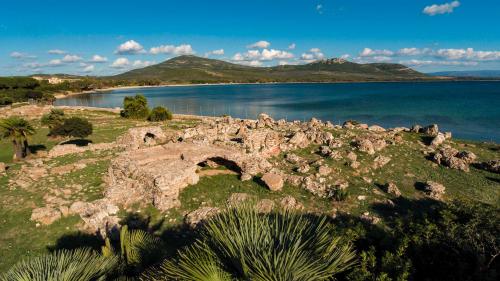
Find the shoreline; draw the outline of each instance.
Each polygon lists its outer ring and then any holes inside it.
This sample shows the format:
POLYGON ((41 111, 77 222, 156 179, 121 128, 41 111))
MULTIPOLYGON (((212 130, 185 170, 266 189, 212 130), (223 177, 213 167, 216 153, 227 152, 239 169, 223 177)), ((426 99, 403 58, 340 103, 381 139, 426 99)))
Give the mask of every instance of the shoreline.
POLYGON ((433 80, 423 80, 401 81, 347 81, 325 82, 262 82, 250 83, 252 82, 244 83, 206 83, 184 84, 175 84, 155 85, 133 86, 123 86, 104 88, 86 91, 79 92, 59 93, 54 94, 55 99, 62 99, 70 97, 75 96, 86 94, 98 93, 107 92, 118 90, 149 88, 178 87, 184 87, 215 86, 220 86, 243 85, 279 85, 302 84, 346 84, 353 83, 351 84, 372 83, 430 83, 453 82, 500 82, 500 80, 463 80, 441 79, 437 79, 433 80))

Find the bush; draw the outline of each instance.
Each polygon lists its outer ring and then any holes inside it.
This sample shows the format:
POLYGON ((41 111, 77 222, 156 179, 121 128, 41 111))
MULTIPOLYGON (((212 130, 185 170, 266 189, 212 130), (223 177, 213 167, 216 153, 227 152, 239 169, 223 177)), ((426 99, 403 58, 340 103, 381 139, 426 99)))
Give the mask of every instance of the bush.
POLYGON ((50 130, 54 128, 55 127, 59 126, 63 123, 65 118, 64 113, 64 111, 60 109, 52 109, 49 114, 44 114, 41 119, 41 124, 48 127, 50 130))
POLYGON ((78 249, 76 250, 63 250, 22 261, 17 264, 4 274, 0 276, 0 280, 4 281, 29 280, 37 281, 54 280, 107 280, 111 275, 118 262, 117 258, 113 256, 109 257, 105 257, 89 249, 78 249))
POLYGON ((177 260, 169 260, 162 264, 159 270, 153 273, 149 280, 236 280, 279 280, 287 280, 291 281, 306 280, 333 280, 335 275, 351 268, 354 264, 355 253, 350 243, 335 235, 335 229, 331 223, 327 222, 326 217, 311 217, 286 211, 280 213, 260 214, 253 206, 245 205, 241 207, 231 209, 206 222, 201 231, 201 238, 189 247, 180 251, 177 260))
POLYGON ((91 123, 85 119, 77 117, 72 117, 67 119, 61 124, 53 128, 49 133, 50 136, 60 136, 71 137, 84 138, 92 134, 93 128, 91 123))
POLYGON ((171 120, 172 118, 172 114, 169 110, 162 106, 160 106, 153 108, 153 109, 149 115, 148 120, 151 121, 155 122, 160 121, 171 120))
POLYGON ((147 100, 143 95, 139 94, 138 94, 134 97, 125 97, 124 100, 124 108, 121 112, 121 116, 126 118, 141 119, 147 118, 149 114, 149 108, 148 110, 147 100))
POLYGON ((10 97, 6 96, 4 97, 0 97, 0 106, 11 105, 13 103, 13 99, 10 97))

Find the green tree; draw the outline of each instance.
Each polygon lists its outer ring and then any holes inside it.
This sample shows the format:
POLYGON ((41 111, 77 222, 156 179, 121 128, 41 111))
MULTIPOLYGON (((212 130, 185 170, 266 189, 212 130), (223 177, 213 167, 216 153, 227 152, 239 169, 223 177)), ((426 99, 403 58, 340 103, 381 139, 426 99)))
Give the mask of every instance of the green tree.
POLYGON ((12 141, 14 148, 14 153, 13 160, 19 160, 24 158, 29 154, 28 147, 28 136, 35 134, 35 130, 29 122, 24 119, 17 117, 10 117, 0 121, 0 135, 2 138, 9 139, 12 141))
POLYGON ((139 119, 144 119, 148 117, 149 113, 148 105, 147 100, 143 95, 139 94, 135 95, 137 96, 131 97, 125 97, 124 100, 124 108, 121 113, 121 116, 126 118, 139 119))
POLYGON ((65 119, 63 123, 51 129, 48 135, 53 136, 61 136, 68 137, 85 138, 93 133, 93 125, 87 120, 82 118, 76 117, 70 117, 72 118, 65 119))
POLYGON ((51 130, 55 127, 59 126, 60 125, 64 122, 65 117, 64 115, 64 111, 60 109, 52 109, 49 114, 44 114, 41 119, 41 124, 46 126, 51 130))
POLYGON ((151 121, 156 122, 160 121, 171 120, 172 118, 172 114, 169 110, 162 106, 157 106, 151 110, 151 112, 148 117, 148 120, 151 121))

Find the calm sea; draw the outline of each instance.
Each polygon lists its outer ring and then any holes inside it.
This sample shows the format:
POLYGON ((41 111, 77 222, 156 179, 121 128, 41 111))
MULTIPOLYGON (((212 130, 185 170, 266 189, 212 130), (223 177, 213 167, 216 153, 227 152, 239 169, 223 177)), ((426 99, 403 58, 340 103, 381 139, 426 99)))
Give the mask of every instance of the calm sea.
POLYGON ((146 96, 151 106, 164 105, 175 113, 218 116, 225 114, 242 118, 255 118, 261 112, 267 113, 276 119, 285 118, 289 120, 307 120, 313 117, 338 123, 351 119, 370 124, 377 124, 385 127, 408 126, 415 124, 425 125, 437 122, 442 130, 452 132, 456 138, 500 142, 500 82, 433 82, 429 83, 353 83, 331 84, 275 84, 241 85, 217 85, 123 89, 104 93, 88 94, 57 100, 56 105, 79 105, 103 107, 121 107, 124 97, 140 93, 146 96))

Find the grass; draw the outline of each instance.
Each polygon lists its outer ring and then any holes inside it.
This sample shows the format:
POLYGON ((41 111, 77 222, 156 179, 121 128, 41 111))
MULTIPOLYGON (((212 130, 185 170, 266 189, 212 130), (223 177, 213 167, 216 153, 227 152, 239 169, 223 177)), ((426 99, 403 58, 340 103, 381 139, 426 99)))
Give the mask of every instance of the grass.
MULTIPOLYGON (((162 213, 152 206, 143 208, 136 206, 119 212, 123 220, 143 225, 163 237, 172 253, 189 239, 189 233, 178 231, 186 214, 202 206, 225 207, 228 199, 234 193, 246 193, 256 200, 271 199, 277 207, 284 196, 292 196, 305 207, 305 211, 332 215, 336 210, 357 216, 367 211, 382 217, 386 215, 376 207, 388 199, 399 201, 393 196, 385 193, 381 186, 390 181, 395 182, 405 198, 412 199, 424 198, 424 194, 415 187, 416 183, 434 180, 446 186, 446 200, 459 199, 474 200, 493 205, 500 206, 500 175, 473 168, 467 173, 438 166, 427 159, 418 143, 422 135, 405 133, 403 143, 399 145, 390 145, 376 155, 390 156, 391 160, 385 167, 378 169, 371 168, 374 156, 355 151, 361 166, 358 171, 346 165, 344 160, 325 159, 324 163, 334 170, 330 183, 341 178, 349 183, 349 196, 345 202, 336 202, 329 199, 317 198, 304 189, 285 184, 282 192, 271 192, 256 179, 242 182, 237 175, 225 174, 202 177, 197 184, 186 187, 180 194, 181 207, 162 213), (366 200, 357 200, 360 195, 366 196, 366 200), (369 183, 362 178, 368 178, 373 181, 369 183)), ((54 167, 76 163, 83 160, 93 160, 85 168, 62 175, 49 175, 37 181, 27 188, 11 187, 9 182, 25 163, 12 163, 12 146, 7 140, 0 140, 0 161, 10 163, 8 175, 0 177, 0 253, 0 272, 4 271, 20 259, 49 251, 65 242, 73 245, 84 242, 99 243, 85 235, 75 232, 81 222, 80 218, 73 216, 63 218, 48 226, 37 226, 30 219, 33 208, 45 206, 44 196, 68 188, 71 193, 62 198, 71 202, 78 200, 90 201, 103 197, 103 177, 111 160, 119 153, 118 149, 106 151, 67 155, 48 160, 45 165, 54 167)), ((92 111, 70 111, 65 114, 88 118, 94 125, 94 133, 88 138, 94 143, 111 142, 131 127, 159 125, 166 130, 176 130, 196 126, 199 120, 175 120, 159 123, 122 119, 115 113, 92 111)), ((453 146, 458 149, 473 151, 481 161, 500 158, 500 145, 454 140, 453 146)), ((39 120, 32 120, 38 132, 30 138, 30 144, 50 149, 59 142, 47 138, 48 130, 40 126, 39 120)), ((314 145, 293 152, 311 162, 323 158, 316 152, 319 146, 314 145)), ((284 153, 272 159, 282 171, 297 175, 292 164, 283 164, 284 153)), ((344 131, 332 131, 335 137, 347 139, 344 131)), ((346 143, 339 151, 345 155, 351 148, 346 143)), ((310 173, 316 173, 317 166, 312 166, 310 173)), ((354 134, 362 134, 366 131, 353 131, 354 134)))

